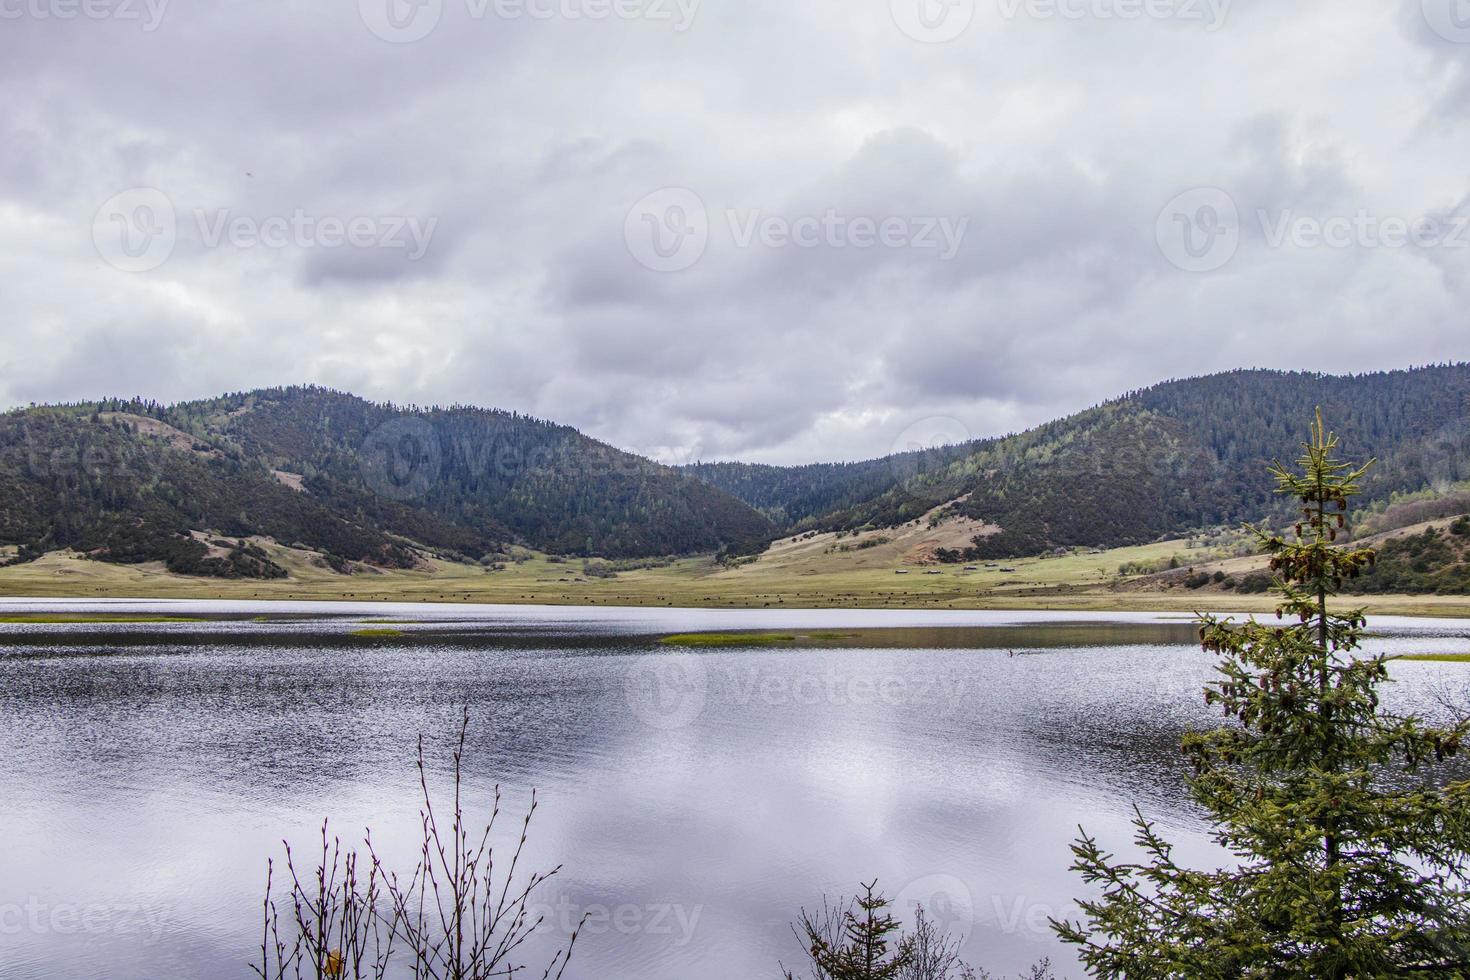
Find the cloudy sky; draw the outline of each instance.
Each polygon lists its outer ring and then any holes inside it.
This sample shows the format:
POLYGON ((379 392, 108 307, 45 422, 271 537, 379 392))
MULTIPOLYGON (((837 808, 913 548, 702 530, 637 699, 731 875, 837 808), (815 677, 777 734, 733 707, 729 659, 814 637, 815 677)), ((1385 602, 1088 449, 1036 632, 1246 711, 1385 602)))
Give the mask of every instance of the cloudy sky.
POLYGON ((671 461, 728 457, 781 462, 868 457, 921 442, 1009 432, 1162 379, 1251 365, 1361 371, 1464 358, 1470 346, 1470 8, 1466 0, 368 0, 0 0, 0 405, 138 393, 169 401, 264 385, 316 382, 395 402, 488 404, 565 421, 617 445, 671 461))

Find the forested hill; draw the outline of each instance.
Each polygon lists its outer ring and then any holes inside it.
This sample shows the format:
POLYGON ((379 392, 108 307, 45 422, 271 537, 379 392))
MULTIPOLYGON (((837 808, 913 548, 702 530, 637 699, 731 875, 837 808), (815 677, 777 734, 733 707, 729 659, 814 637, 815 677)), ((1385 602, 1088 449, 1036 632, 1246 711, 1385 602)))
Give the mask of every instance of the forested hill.
POLYGON ((691 472, 752 504, 790 530, 892 526, 913 519, 946 502, 963 498, 956 511, 1000 526, 1002 531, 951 557, 967 560, 1034 553, 1054 546, 1113 546, 1139 543, 1195 528, 1262 518, 1280 507, 1265 467, 1272 458, 1294 459, 1318 405, 1352 457, 1381 459, 1368 482, 1370 499, 1470 480, 1470 364, 1350 376, 1246 370, 1161 384, 1020 434, 926 452, 838 466, 774 467, 724 463, 693 466, 691 472))
POLYGON ((692 476, 608 447, 570 428, 505 412, 466 407, 414 409, 377 404, 321 388, 285 388, 168 406, 137 400, 35 408, 0 415, 0 545, 21 545, 21 558, 64 547, 116 562, 164 560, 177 572, 271 576, 280 571, 239 540, 256 534, 319 551, 331 562, 410 567, 425 548, 475 559, 516 543, 562 554, 622 557, 751 550, 774 532, 770 522, 744 503, 692 476))
POLYGON ((757 550, 774 536, 796 530, 894 526, 940 507, 1002 529, 942 556, 956 560, 1031 554, 1058 546, 1117 546, 1284 512, 1264 467, 1269 459, 1292 459, 1319 404, 1352 458, 1380 457, 1367 486, 1370 500, 1470 481, 1470 366, 1456 365, 1346 377, 1250 371, 1168 382, 1014 436, 857 463, 779 467, 717 462, 676 470, 601 444, 568 427, 507 412, 470 407, 416 408, 378 404, 322 388, 269 389, 174 405, 132 400, 15 410, 0 417, 0 561, 22 560, 62 547, 120 563, 161 560, 177 572, 268 577, 284 573, 247 538, 262 536, 317 552, 332 566, 412 567, 428 552, 476 560, 518 544, 560 554, 619 558, 757 550))

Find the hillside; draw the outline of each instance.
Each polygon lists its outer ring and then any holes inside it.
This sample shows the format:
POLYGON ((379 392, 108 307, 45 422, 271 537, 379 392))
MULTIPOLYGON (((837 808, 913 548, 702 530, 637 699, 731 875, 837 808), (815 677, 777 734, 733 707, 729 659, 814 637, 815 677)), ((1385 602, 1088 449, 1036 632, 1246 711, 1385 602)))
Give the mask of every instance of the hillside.
POLYGON ((897 527, 959 497, 955 515, 1001 529, 944 554, 951 562, 1034 554, 1058 547, 1136 545, 1203 527, 1267 518, 1280 509, 1266 465, 1272 458, 1294 459, 1314 409, 1320 405, 1352 457, 1381 459, 1367 484, 1369 502, 1428 487, 1446 487, 1470 478, 1470 364, 1340 377, 1255 370, 1163 383, 1017 435, 902 456, 832 467, 778 467, 703 463, 690 471, 762 510, 791 532, 897 527))
POLYGON ((252 392, 172 406, 136 401, 27 409, 0 415, 0 545, 19 546, 13 561, 64 548, 114 563, 163 561, 170 571, 226 577, 276 577, 284 572, 246 538, 257 536, 315 551, 337 571, 351 571, 353 563, 382 568, 412 568, 432 551, 475 560, 516 543, 563 554, 619 557, 747 550, 770 538, 771 524, 748 506, 690 476, 596 442, 569 428, 504 412, 470 408, 402 409, 319 388, 292 388, 252 392))
MULTIPOLYGON (((678 470, 614 449, 568 427, 508 412, 465 406, 421 408, 379 404, 321 388, 274 388, 173 405, 135 400, 31 408, 0 414, 0 562, 22 562, 58 550, 114 563, 160 562, 174 574, 277 579, 305 553, 333 573, 419 568, 435 559, 496 564, 515 546, 553 555, 623 559, 704 554, 749 555, 776 541, 770 558, 793 574, 825 574, 836 565, 869 568, 998 561, 1068 549, 1132 547, 1281 513, 1265 462, 1295 456, 1312 410, 1320 404, 1352 457, 1381 459, 1367 484, 1365 520, 1379 520, 1389 503, 1427 519, 1464 513, 1470 505, 1443 492, 1470 479, 1470 366, 1456 365, 1346 377, 1249 370, 1161 384, 1017 435, 860 462, 787 467, 715 462, 678 470)), ((1396 589, 1435 576, 1422 569, 1394 579, 1396 589)))

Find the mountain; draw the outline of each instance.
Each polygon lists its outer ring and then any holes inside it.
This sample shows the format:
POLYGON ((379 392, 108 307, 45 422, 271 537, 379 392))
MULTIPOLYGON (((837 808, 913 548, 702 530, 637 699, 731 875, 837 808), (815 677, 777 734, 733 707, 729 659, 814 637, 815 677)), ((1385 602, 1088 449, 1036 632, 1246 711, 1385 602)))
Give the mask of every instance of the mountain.
POLYGON ((1293 459, 1317 406, 1342 438, 1347 457, 1381 459, 1366 485, 1369 504, 1381 507, 1415 494, 1419 503, 1470 479, 1470 365, 1457 364, 1346 377, 1254 370, 1167 382, 1019 434, 854 463, 781 467, 729 462, 670 468, 597 442, 572 428, 514 413, 466 406, 403 408, 313 386, 262 390, 172 405, 133 399, 15 410, 0 417, 0 561, 21 561, 64 547, 113 562, 163 561, 171 571, 214 576, 275 577, 285 573, 251 538, 263 537, 311 551, 333 569, 418 567, 427 553, 476 561, 520 545, 556 554, 621 558, 758 551, 773 539, 798 533, 897 527, 920 519, 945 532, 931 535, 938 560, 965 561, 1036 554, 1059 547, 1132 545, 1213 526, 1286 515, 1264 466, 1273 458, 1293 459))
POLYGON ((273 577, 281 571, 244 539, 258 534, 318 551, 336 568, 356 562, 385 567, 414 567, 423 549, 477 560, 516 543, 561 554, 621 557, 751 550, 772 536, 773 524, 741 501, 691 476, 594 441, 570 428, 506 412, 467 407, 403 409, 324 389, 299 387, 257 391, 168 406, 138 400, 41 407, 5 413, 0 423, 0 544, 21 545, 21 558, 64 546, 117 562, 163 561, 174 571, 212 575, 273 577))
POLYGON ((1457 364, 1345 377, 1251 369, 1164 383, 1019 434, 858 463, 823 466, 776 467, 734 463, 697 464, 688 471, 759 509, 789 532, 895 527, 947 505, 944 513, 1000 528, 942 556, 955 561, 1033 554, 1056 547, 1132 545, 1197 528, 1266 518, 1284 511, 1265 466, 1273 459, 1295 459, 1315 409, 1320 406, 1349 458, 1381 460, 1367 482, 1368 501, 1386 501, 1396 494, 1448 486, 1470 479, 1470 365, 1457 364))

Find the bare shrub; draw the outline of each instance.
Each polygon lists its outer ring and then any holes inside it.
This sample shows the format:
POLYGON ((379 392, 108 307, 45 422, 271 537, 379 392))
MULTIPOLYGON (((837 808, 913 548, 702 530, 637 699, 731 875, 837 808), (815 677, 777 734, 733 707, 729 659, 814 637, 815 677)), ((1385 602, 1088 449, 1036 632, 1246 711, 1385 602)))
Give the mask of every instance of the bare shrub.
MULTIPOLYGON (((991 973, 973 968, 958 956, 964 937, 952 937, 929 918, 922 905, 916 906, 914 926, 908 932, 888 913, 889 901, 876 891, 876 882, 862 885, 862 893, 853 899, 826 900, 814 914, 803 909, 793 931, 808 958, 808 980, 997 980, 991 973)), ((1044 960, 1029 969, 1020 980, 1055 980, 1048 961, 1044 960)), ((796 974, 783 968, 784 980, 796 980, 796 974)))
MULTIPOLYGON (((289 843, 283 841, 289 888, 281 904, 274 897, 275 864, 268 862, 259 963, 251 966, 259 980, 375 980, 403 976, 421 980, 482 980, 515 976, 531 968, 518 961, 518 951, 542 924, 542 916, 532 916, 533 896, 562 869, 523 874, 519 866, 537 804, 534 793, 509 860, 499 869, 490 837, 501 814, 501 792, 497 785, 483 830, 472 831, 462 796, 462 764, 469 719, 466 708, 453 755, 453 804, 443 824, 429 788, 423 736, 418 739, 417 764, 422 800, 420 808, 421 841, 418 862, 405 879, 387 868, 373 845, 370 829, 363 840, 366 862, 357 850, 345 850, 324 824, 314 870, 303 878, 289 843)), ((541 975, 544 980, 561 977, 577 940, 580 924, 564 947, 555 950, 541 975)))

